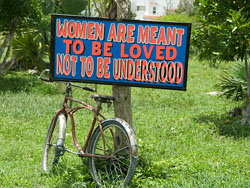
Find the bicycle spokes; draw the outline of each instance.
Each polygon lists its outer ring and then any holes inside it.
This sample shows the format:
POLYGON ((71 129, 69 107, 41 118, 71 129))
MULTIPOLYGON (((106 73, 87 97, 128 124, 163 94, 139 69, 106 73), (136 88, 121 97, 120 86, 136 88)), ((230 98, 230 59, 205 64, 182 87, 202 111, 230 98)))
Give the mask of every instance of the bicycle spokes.
POLYGON ((92 177, 94 178, 98 186, 119 187, 119 186, 128 185, 130 182, 134 173, 135 165, 135 161, 133 161, 131 141, 122 124, 118 122, 113 123, 109 122, 103 125, 103 132, 105 143, 105 150, 104 147, 101 131, 100 129, 97 129, 93 135, 90 145, 90 152, 95 154, 105 156, 101 158, 97 157, 90 157, 90 168, 92 177))

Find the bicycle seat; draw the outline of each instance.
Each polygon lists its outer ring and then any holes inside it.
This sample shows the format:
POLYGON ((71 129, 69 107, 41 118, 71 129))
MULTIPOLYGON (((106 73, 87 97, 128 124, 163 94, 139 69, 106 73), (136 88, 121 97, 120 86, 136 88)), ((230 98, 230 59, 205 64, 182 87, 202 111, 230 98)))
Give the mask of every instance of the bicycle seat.
POLYGON ((97 102, 106 103, 111 103, 111 100, 115 100, 116 99, 112 96, 103 95, 93 94, 92 94, 91 97, 92 98, 97 102))

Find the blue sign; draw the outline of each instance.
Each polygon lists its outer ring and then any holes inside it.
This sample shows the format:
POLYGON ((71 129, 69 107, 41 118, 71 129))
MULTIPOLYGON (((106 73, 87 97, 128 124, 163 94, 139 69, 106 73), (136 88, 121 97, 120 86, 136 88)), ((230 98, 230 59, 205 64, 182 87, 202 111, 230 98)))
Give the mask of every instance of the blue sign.
POLYGON ((191 23, 158 22, 130 20, 115 20, 65 15, 52 15, 51 40, 51 74, 52 80, 59 81, 67 81, 91 83, 111 84, 131 86, 171 89, 182 90, 186 90, 188 61, 189 48, 191 27, 191 23))

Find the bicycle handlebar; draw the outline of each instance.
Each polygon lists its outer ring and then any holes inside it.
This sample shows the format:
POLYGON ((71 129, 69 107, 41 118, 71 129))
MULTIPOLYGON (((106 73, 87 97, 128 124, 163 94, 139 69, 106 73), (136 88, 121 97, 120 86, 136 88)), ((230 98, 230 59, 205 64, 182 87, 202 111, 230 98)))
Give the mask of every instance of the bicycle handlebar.
POLYGON ((96 89, 94 89, 84 86, 82 86, 75 84, 70 83, 70 86, 77 87, 88 91, 95 92, 96 92, 96 89))
POLYGON ((43 81, 50 82, 54 82, 48 78, 42 77, 45 75, 43 74, 49 73, 50 70, 48 69, 44 69, 41 73, 39 77, 37 77, 43 81))
MULTIPOLYGON (((75 84, 68 82, 66 82, 58 81, 61 83, 67 84, 69 83, 70 86, 77 87, 88 91, 95 92, 98 90, 94 89, 88 87, 75 84)), ((46 69, 42 71, 39 77, 39 79, 43 80, 42 81, 48 82, 52 82, 54 81, 48 78, 42 77, 46 72, 49 72, 49 69, 46 69)))
POLYGON ((53 81, 47 78, 39 77, 39 79, 43 80, 41 81, 49 82, 53 82, 53 81))

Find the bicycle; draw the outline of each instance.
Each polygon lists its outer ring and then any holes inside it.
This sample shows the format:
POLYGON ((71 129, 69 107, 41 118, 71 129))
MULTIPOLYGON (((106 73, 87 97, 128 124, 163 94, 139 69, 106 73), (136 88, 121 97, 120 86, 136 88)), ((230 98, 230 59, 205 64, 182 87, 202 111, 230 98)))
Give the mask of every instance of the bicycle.
MULTIPOLYGON (((137 156, 137 145, 134 131, 125 121, 119 118, 106 119, 100 112, 102 108, 103 103, 110 105, 115 98, 111 96, 104 95, 92 94, 91 96, 97 103, 97 107, 96 109, 90 105, 78 99, 72 98, 72 87, 80 88, 89 91, 94 92, 97 90, 91 88, 70 83, 66 83, 65 95, 63 100, 62 107, 58 110, 57 110, 50 123, 44 147, 42 163, 42 169, 49 174, 53 169, 54 166, 58 164, 59 158, 63 156, 66 152, 77 155, 80 157, 89 157, 89 165, 90 173, 98 188, 102 186, 107 187, 121 187, 129 185, 134 175, 136 166, 137 156), (92 112, 94 116, 91 127, 90 127, 84 146, 81 148, 77 141, 75 128, 74 113, 82 109, 86 109, 92 112), (68 116, 70 117, 73 141, 79 153, 68 150, 64 145, 66 137, 66 131, 68 116), (77 107, 72 107, 72 103, 78 103, 77 107)), ((50 81, 50 80, 42 77, 43 71, 40 77, 43 81, 50 81)))

